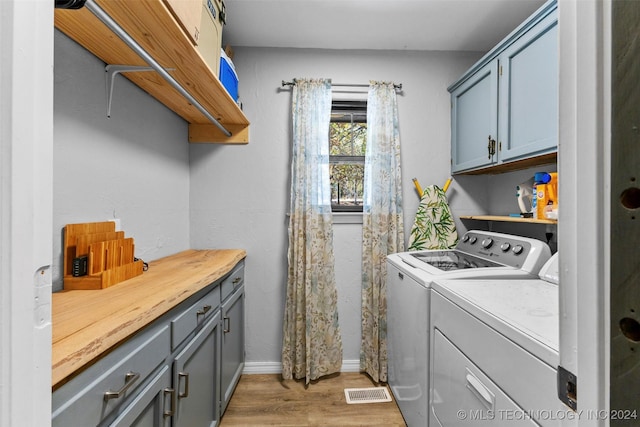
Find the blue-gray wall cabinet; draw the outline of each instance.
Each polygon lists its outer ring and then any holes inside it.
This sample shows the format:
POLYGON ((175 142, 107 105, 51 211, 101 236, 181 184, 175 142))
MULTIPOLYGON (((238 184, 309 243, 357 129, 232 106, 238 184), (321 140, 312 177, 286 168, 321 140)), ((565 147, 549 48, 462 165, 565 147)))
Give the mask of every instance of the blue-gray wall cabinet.
POLYGON ((499 58, 501 73, 499 80, 499 130, 498 135, 499 157, 498 161, 505 162, 542 154, 557 150, 558 132, 558 45, 557 16, 555 12, 541 21, 502 53, 499 58))
POLYGON ((494 60, 483 66, 475 75, 464 82, 452 93, 452 172, 468 170, 487 166, 496 163, 496 156, 490 152, 491 144, 495 144, 497 136, 498 124, 498 61, 494 60))
POLYGON ((486 55, 457 82, 449 88, 451 95, 451 129, 452 173, 466 172, 533 158, 557 151, 558 129, 558 74, 557 11, 555 2, 548 2, 493 50, 486 55))

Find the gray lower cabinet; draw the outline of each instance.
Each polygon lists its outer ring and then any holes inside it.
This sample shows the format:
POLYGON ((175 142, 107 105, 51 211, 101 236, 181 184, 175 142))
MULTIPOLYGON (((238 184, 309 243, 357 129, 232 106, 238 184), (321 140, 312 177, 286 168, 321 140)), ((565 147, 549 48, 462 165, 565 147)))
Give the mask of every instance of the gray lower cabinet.
POLYGON ((226 408, 244 367, 244 262, 242 261, 229 274, 180 304, 124 342, 54 391, 52 395, 52 427, 84 426, 143 427, 216 427, 226 408))
POLYGON ((222 346, 221 369, 221 411, 224 412, 230 400, 244 367, 244 351, 245 347, 244 326, 244 319, 245 301, 244 286, 240 286, 222 305, 222 346))
POLYGON ((220 395, 219 366, 220 354, 220 313, 219 310, 175 358, 173 365, 173 382, 175 386, 176 402, 173 427, 213 427, 219 424, 220 408, 218 401, 220 395))
POLYGON ((165 365, 153 378, 146 387, 141 390, 133 400, 122 412, 118 418, 108 425, 114 427, 170 427, 171 416, 172 412, 174 394, 174 390, 171 386, 171 371, 169 366, 165 365))
MULTIPOLYGON (((169 352, 169 327, 165 324, 156 324, 137 334, 55 391, 52 396, 52 425, 56 427, 109 425, 116 418, 131 409, 134 402, 146 388, 165 363, 166 356, 169 352)), ((156 426, 164 426, 159 422, 156 426)))

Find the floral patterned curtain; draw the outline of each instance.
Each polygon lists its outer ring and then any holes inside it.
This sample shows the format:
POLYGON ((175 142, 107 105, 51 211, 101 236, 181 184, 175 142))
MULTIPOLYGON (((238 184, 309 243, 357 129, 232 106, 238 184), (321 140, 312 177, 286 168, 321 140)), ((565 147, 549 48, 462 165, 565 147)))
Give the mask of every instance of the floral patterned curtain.
POLYGON ((386 255, 404 250, 404 232, 402 202, 400 147, 396 93, 393 83, 383 82, 371 82, 368 95, 367 112, 367 143, 365 161, 363 221, 362 298, 362 336, 360 362, 360 369, 370 375, 375 382, 387 382, 386 297, 386 255))
POLYGON ((284 379, 305 378, 307 385, 311 380, 340 371, 342 363, 342 343, 338 322, 337 293, 334 270, 333 238, 329 170, 329 145, 328 140, 331 106, 331 80, 297 80, 293 88, 292 112, 293 116, 293 147, 291 171, 291 187, 288 262, 288 278, 283 328, 282 375, 284 379))

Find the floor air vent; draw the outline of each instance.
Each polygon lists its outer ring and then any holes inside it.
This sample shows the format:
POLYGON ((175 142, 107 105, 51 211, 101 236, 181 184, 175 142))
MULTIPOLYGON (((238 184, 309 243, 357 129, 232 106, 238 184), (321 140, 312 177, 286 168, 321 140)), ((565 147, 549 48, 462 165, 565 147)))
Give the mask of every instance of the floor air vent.
POLYGON ((346 398, 348 404, 374 403, 383 402, 388 402, 392 401, 391 397, 386 387, 373 387, 371 388, 349 388, 344 390, 346 398))

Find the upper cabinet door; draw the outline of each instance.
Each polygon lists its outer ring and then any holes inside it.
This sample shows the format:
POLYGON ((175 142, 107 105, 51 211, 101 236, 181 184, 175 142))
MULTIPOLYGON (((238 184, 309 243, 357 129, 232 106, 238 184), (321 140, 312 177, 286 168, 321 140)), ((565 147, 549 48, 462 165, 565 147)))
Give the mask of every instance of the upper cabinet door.
POLYGON ((517 160, 552 152, 557 149, 558 133, 558 55, 557 32, 557 13, 551 13, 505 50, 499 57, 501 71, 499 92, 500 96, 499 113, 499 142, 501 162, 517 160))
POLYGON ((484 66, 451 93, 452 153, 452 172, 456 172, 490 165, 497 161, 495 143, 492 151, 492 141, 496 141, 498 121, 497 113, 498 93, 498 61, 494 60, 484 66))
POLYGON ((451 94, 451 131, 452 173, 502 172, 554 161, 557 150, 558 134, 558 73, 557 4, 555 0, 550 0, 473 66, 456 82, 448 88, 451 94))

